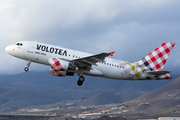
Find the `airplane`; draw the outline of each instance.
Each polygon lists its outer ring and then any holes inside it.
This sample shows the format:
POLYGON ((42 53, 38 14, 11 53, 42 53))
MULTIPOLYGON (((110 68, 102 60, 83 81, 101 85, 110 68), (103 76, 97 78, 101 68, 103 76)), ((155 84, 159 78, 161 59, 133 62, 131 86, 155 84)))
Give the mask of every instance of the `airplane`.
POLYGON ((77 83, 80 87, 85 80, 84 75, 100 77, 111 79, 122 80, 152 80, 171 79, 170 71, 164 71, 163 68, 175 44, 171 42, 164 42, 158 47, 143 58, 137 62, 131 63, 123 61, 110 58, 107 56, 113 56, 114 52, 94 54, 87 53, 78 51, 57 46, 47 44, 35 41, 21 41, 13 45, 8 46, 4 49, 7 53, 13 56, 27 61, 27 66, 23 69, 27 72, 32 61, 33 62, 38 63, 50 66, 50 74, 61 77, 70 76, 77 74, 79 77, 77 83))

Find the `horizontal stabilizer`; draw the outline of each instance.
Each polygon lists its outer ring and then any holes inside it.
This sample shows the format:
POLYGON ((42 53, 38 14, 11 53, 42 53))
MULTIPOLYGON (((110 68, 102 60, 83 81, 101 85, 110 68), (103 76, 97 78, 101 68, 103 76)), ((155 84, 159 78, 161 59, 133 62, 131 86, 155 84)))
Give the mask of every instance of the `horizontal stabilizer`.
POLYGON ((157 76, 168 74, 166 73, 170 73, 170 71, 150 71, 145 73, 148 73, 146 74, 153 75, 159 75, 157 76))

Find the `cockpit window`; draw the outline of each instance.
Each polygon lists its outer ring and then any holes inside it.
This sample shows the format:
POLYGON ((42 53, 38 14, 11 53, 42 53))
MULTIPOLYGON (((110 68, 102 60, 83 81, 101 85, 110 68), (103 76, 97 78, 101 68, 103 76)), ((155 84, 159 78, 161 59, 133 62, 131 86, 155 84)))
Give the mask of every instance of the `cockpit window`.
POLYGON ((22 43, 18 43, 15 45, 19 46, 23 46, 23 44, 22 43))

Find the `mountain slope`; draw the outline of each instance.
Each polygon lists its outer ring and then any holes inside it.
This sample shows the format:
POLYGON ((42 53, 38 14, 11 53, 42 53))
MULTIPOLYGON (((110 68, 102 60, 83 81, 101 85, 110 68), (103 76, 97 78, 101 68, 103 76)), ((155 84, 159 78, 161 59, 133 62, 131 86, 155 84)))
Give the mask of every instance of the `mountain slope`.
POLYGON ((138 97, 139 96, 135 94, 131 92, 132 93, 128 93, 124 95, 123 94, 119 95, 117 95, 104 91, 102 92, 101 92, 91 97, 90 98, 83 101, 79 104, 79 106, 83 106, 96 105, 112 104, 113 103, 120 103, 131 100, 138 97))
POLYGON ((27 91, 26 90, 14 89, 0 88, 0 109, 1 111, 5 110, 9 110, 18 109, 29 106, 37 106, 47 104, 49 104, 61 101, 61 99, 55 96, 51 95, 44 94, 39 92, 27 91))
POLYGON ((171 81, 135 81, 115 80, 93 77, 86 76, 86 79, 82 87, 77 86, 77 82, 78 76, 68 77, 58 77, 50 75, 49 72, 29 72, 13 75, 0 75, 0 110, 9 110, 23 108, 25 107, 50 104, 63 101, 72 101, 81 99, 82 100, 91 98, 90 100, 97 102, 89 102, 84 103, 84 105, 87 103, 95 104, 99 105, 100 104, 119 103, 127 101, 137 97, 145 93, 156 88, 163 86, 169 83, 171 81), (103 91, 107 91, 109 93, 102 93, 98 95, 93 98, 93 96, 103 91), (110 97, 104 97, 108 95, 110 97))
POLYGON ((116 95, 110 94, 112 93, 107 92, 103 91, 105 92, 102 92, 93 96, 90 98, 86 100, 85 100, 78 105, 82 106, 97 105, 103 105, 105 104, 118 103, 123 101, 120 101, 120 97, 116 95))
POLYGON ((148 108, 156 108, 156 107, 160 108, 177 107, 175 106, 180 105, 180 77, 179 77, 163 87, 152 91, 131 101, 125 103, 125 104, 130 105, 136 105, 140 104, 143 105, 141 104, 148 106, 148 108))

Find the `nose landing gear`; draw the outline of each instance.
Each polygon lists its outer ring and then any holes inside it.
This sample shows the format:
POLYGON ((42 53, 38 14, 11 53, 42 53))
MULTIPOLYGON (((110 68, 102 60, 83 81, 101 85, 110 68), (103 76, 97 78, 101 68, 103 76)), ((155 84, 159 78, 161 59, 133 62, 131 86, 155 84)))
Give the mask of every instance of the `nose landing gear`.
POLYGON ((83 83, 85 79, 82 75, 80 76, 79 77, 79 81, 78 79, 77 83, 80 87, 83 83))
POLYGON ((27 73, 29 71, 29 67, 31 63, 30 59, 29 61, 28 59, 27 67, 24 68, 24 69, 27 73))

